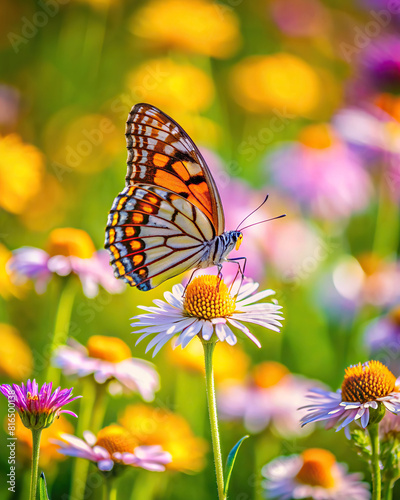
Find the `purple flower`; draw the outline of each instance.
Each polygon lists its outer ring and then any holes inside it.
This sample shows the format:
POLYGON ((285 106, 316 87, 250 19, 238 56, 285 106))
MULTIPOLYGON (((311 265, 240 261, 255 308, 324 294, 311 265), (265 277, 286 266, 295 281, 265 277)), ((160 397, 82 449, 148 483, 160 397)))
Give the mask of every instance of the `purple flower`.
POLYGON ((368 206, 372 192, 372 185, 368 175, 356 154, 350 150, 348 146, 335 137, 331 129, 325 125, 317 125, 309 127, 302 131, 301 142, 286 143, 269 154, 266 159, 266 164, 272 175, 273 180, 283 189, 316 217, 331 219, 343 219, 363 210, 368 206))
POLYGON ((114 424, 102 429, 96 436, 89 431, 84 432, 84 440, 69 434, 61 434, 61 440, 53 440, 54 443, 60 445, 59 453, 70 456, 82 458, 95 462, 101 471, 111 471, 116 464, 141 468, 153 471, 165 471, 165 465, 171 462, 172 458, 170 454, 162 449, 160 445, 144 446, 135 446, 135 440, 129 431, 118 425, 114 424))
POLYGON ((400 39, 394 35, 385 35, 369 44, 364 50, 360 52, 358 68, 356 80, 350 84, 350 92, 357 101, 383 93, 400 94, 400 39))
POLYGON ((349 437, 349 424, 356 422, 364 429, 368 426, 370 419, 370 410, 377 410, 381 404, 387 410, 393 413, 400 413, 400 378, 396 380, 395 376, 382 363, 373 360, 362 364, 351 366, 345 370, 345 377, 341 388, 336 393, 317 388, 310 391, 308 397, 313 403, 302 408, 307 410, 308 414, 301 419, 302 425, 318 421, 327 421, 327 429, 337 425, 336 432, 345 427, 346 436, 349 437))
POLYGON ((76 417, 78 416, 72 411, 61 409, 67 404, 82 396, 71 397, 73 389, 62 389, 59 387, 52 393, 52 383, 42 385, 41 390, 34 379, 32 382, 28 380, 26 386, 22 382, 21 386, 4 384, 0 386, 0 392, 7 397, 9 404, 14 404, 23 423, 27 428, 36 430, 49 427, 58 416, 62 413, 67 413, 76 417))
POLYGON ((69 345, 60 347, 56 350, 52 362, 56 367, 61 368, 64 374, 68 376, 72 375, 83 377, 93 373, 95 381, 100 384, 110 381, 109 391, 114 393, 123 391, 130 392, 138 392, 145 401, 152 401, 160 385, 159 376, 153 364, 145 360, 131 357, 130 348, 120 339, 115 337, 97 336, 91 336, 88 342, 88 349, 77 342, 70 340, 69 345))

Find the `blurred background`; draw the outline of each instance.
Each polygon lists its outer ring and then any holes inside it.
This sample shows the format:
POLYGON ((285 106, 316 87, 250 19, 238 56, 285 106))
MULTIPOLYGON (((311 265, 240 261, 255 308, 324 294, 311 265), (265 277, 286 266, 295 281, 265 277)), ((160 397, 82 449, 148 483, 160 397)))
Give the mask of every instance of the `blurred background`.
MULTIPOLYGON (((224 455, 246 431, 252 434, 241 450, 230 488, 232 500, 262 499, 260 468, 272 458, 317 446, 330 450, 353 471, 368 472, 343 435, 319 428, 299 430, 295 406, 285 416, 292 424, 276 426, 282 414, 271 408, 253 422, 244 409, 230 411, 224 397, 233 386, 267 392, 273 387, 287 403, 298 392, 295 385, 278 389, 284 376, 305 386, 323 384, 338 389, 347 365, 377 358, 389 365, 396 377, 400 375, 399 246, 400 150, 400 2, 379 0, 337 1, 307 0, 205 1, 43 0, 39 2, 2 0, 0 22, 0 281, 1 319, 0 372, 3 383, 20 382, 31 376, 44 383, 63 279, 58 273, 43 288, 13 276, 8 263, 14 250, 28 245, 54 254, 50 248, 55 228, 84 229, 98 251, 103 247, 106 218, 115 196, 123 189, 126 170, 125 120, 133 104, 145 101, 161 108, 183 126, 204 154, 218 186, 224 206, 227 229, 232 229, 270 193, 268 203, 252 217, 251 222, 286 213, 288 217, 247 229, 238 255, 248 257, 247 275, 275 291, 285 317, 281 334, 253 327, 262 349, 242 337, 234 348, 217 345, 217 383, 220 392, 222 445, 224 455)), ((168 343, 154 359, 162 384, 153 404, 184 420, 196 444, 181 450, 184 466, 161 474, 132 471, 121 478, 121 491, 132 491, 132 498, 194 499, 214 498, 215 486, 201 360, 197 347, 173 351, 168 343)), ((132 356, 152 359, 142 343, 135 347, 129 319, 173 286, 171 280, 149 292, 103 286, 96 295, 77 287, 63 339, 70 337, 85 345, 92 334, 119 337, 131 347, 132 356)), ((50 447, 43 457, 51 498, 65 498, 70 488, 73 459, 65 460, 50 447)), ((110 396, 103 424, 115 423, 129 405, 142 403, 137 393, 110 396)), ((29 448, 20 431, 18 498, 23 498, 29 448)), ((62 384, 80 394, 80 380, 63 376, 62 384)), ((4 431, 0 463, 3 472, 8 470, 4 431)), ((69 418, 65 430, 73 434, 76 422, 69 418)), ((0 497, 9 498, 5 484, 1 482, 0 497)), ((95 486, 86 498, 100 498, 95 486)), ((1 399, 1 415, 6 415, 6 400, 1 399)), ((79 402, 70 406, 79 413, 79 402)))

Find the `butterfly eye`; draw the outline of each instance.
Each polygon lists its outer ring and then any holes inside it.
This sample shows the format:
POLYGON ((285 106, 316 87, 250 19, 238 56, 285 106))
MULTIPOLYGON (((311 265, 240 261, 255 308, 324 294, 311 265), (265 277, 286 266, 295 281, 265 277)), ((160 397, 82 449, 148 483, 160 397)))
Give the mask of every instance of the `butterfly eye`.
POLYGON ((241 233, 240 233, 236 242, 235 249, 238 250, 242 242, 243 238, 243 234, 241 233))

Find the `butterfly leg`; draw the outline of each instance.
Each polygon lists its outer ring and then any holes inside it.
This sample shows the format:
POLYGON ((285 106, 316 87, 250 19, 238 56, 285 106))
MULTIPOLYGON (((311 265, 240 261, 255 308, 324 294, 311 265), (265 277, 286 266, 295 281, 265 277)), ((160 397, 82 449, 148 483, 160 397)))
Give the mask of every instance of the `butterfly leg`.
POLYGON ((234 280, 232 281, 231 288, 235 282, 237 278, 239 273, 241 274, 241 281, 239 289, 238 287, 238 292, 239 292, 242 282, 243 282, 245 270, 247 262, 247 258, 245 257, 238 257, 234 259, 226 259, 230 262, 237 264, 238 267, 234 280), (243 262, 244 260, 243 267, 241 267, 239 260, 240 261, 243 260, 243 262))
POLYGON ((198 269, 199 268, 195 268, 191 274, 189 279, 184 289, 182 296, 183 297, 185 296, 186 290, 188 286, 192 280, 195 273, 198 269))

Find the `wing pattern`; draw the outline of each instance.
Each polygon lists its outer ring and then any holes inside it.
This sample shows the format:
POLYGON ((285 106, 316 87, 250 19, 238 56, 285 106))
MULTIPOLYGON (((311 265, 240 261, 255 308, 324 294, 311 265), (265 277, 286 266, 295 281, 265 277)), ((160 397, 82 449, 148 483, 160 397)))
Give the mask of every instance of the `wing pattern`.
POLYGON ((141 290, 149 290, 164 281, 194 267, 203 260, 208 247, 207 242, 215 236, 215 229, 208 219, 199 209, 184 198, 165 189, 154 186, 142 185, 126 187, 115 199, 108 217, 105 247, 110 251, 115 277, 123 279, 132 286, 136 286, 141 290))
POLYGON ((185 198, 205 213, 215 227, 218 235, 224 232, 224 217, 221 201, 217 188, 206 163, 198 149, 185 131, 172 119, 156 108, 146 104, 139 104, 134 106, 128 118, 126 126, 126 134, 128 152, 126 185, 145 184, 154 184, 165 188, 176 193, 185 198))
POLYGON ((137 104, 131 109, 126 126, 126 136, 128 153, 126 187, 115 199, 108 217, 105 244, 110 253, 115 276, 142 290, 149 290, 166 280, 198 266, 208 258, 211 240, 224 232, 224 215, 219 195, 214 180, 200 152, 185 131, 172 119, 156 108, 147 104, 137 104))

